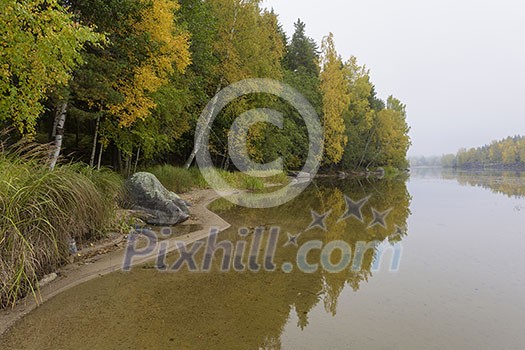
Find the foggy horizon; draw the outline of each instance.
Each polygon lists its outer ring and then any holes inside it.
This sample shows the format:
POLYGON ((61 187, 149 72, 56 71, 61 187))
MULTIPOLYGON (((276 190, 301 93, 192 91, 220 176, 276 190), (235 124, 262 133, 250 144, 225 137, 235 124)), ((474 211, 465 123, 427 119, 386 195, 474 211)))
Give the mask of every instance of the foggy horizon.
POLYGON ((334 33, 337 49, 344 61, 353 55, 370 70, 371 79, 381 100, 393 95, 407 105, 407 120, 411 128, 412 145, 408 156, 429 156, 455 153, 461 148, 478 147, 509 136, 525 134, 521 104, 521 81, 525 79, 525 69, 521 67, 525 59, 525 48, 522 44, 525 31, 525 22, 521 19, 525 6, 517 1, 506 0, 496 3, 485 1, 458 1, 423 2, 412 0, 391 1, 383 0, 351 2, 337 0, 320 3, 310 0, 265 0, 262 5, 274 9, 289 38, 293 34, 295 21, 300 18, 306 25, 306 33, 319 44, 324 36, 330 32, 334 33))

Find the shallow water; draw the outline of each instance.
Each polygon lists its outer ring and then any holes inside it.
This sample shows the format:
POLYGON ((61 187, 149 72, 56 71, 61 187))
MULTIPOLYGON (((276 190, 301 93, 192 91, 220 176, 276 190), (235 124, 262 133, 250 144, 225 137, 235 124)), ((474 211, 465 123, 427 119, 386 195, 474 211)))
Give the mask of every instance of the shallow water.
MULTIPOLYGON (((26 317, 0 340, 0 349, 347 349, 523 349, 525 341, 525 197, 525 178, 513 173, 455 173, 432 170, 417 170, 408 181, 356 181, 318 182, 296 200, 278 208, 259 210, 235 207, 223 199, 214 203, 211 207, 234 226, 220 235, 219 240, 229 239, 238 253, 244 241, 246 253, 257 238, 255 228, 264 227, 260 246, 256 246, 260 271, 249 265, 249 254, 242 255, 243 271, 219 272, 223 254, 218 252, 209 272, 188 272, 187 265, 179 272, 159 272, 149 266, 134 269, 131 273, 117 273, 91 281, 57 296, 26 317), (329 260, 322 260, 320 250, 310 250, 305 265, 298 262, 298 251, 310 242, 317 242, 324 248, 334 242, 354 253, 348 266, 334 273, 334 267, 347 256, 335 249, 329 260), (355 201, 371 196, 362 209, 363 223, 354 216, 340 221, 346 210, 344 194, 355 201), (275 253, 268 262, 275 263, 276 271, 266 271, 264 255, 271 251, 271 227, 280 227, 275 253), (320 214, 330 212, 325 222, 327 231, 318 226, 307 231, 312 221, 311 209, 320 214), (364 251, 359 269, 352 266, 360 242, 374 242, 371 249, 364 251), (373 209, 380 213, 390 210, 383 227, 374 220, 373 209), (287 233, 298 235, 298 248, 289 242, 287 233), (248 237, 239 235, 239 228, 249 228, 248 237), (315 271, 304 272, 304 267, 319 264, 315 271)), ((166 258, 166 266, 173 268, 180 256, 176 254, 166 258)), ((194 259, 201 268, 204 258, 201 250, 194 259)))

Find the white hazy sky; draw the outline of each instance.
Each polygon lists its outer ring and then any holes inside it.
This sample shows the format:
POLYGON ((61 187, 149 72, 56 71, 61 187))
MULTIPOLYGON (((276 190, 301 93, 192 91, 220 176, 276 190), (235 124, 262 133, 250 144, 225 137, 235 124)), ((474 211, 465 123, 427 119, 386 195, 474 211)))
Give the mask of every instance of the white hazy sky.
POLYGON ((371 70, 371 76, 380 97, 384 99, 392 94, 407 104, 408 120, 412 128, 411 135, 413 143, 410 155, 438 155, 444 153, 454 153, 461 147, 479 146, 494 140, 517 134, 525 134, 524 90, 525 76, 525 3, 521 0, 358 0, 264 0, 263 5, 275 10, 288 34, 293 34, 293 24, 299 17, 307 26, 307 34, 319 42, 328 32, 333 32, 338 50, 344 59, 354 55, 371 70))

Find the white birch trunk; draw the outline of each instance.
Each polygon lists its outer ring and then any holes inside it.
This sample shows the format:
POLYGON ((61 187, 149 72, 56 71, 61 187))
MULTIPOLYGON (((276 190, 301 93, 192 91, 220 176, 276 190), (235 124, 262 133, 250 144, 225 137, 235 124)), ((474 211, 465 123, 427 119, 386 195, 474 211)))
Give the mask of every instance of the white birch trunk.
POLYGON ((64 128, 66 119, 68 103, 64 102, 61 106, 56 115, 55 118, 53 134, 55 138, 53 149, 50 159, 50 169, 54 170, 60 154, 61 150, 64 132, 64 128))

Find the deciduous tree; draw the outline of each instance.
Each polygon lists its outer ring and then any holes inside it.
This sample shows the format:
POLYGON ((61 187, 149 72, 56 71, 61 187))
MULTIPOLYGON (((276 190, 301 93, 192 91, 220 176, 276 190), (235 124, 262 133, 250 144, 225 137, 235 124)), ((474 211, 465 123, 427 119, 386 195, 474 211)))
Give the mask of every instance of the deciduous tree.
POLYGON ((322 46, 322 55, 320 79, 320 87, 323 98, 323 120, 325 144, 325 162, 328 164, 337 164, 341 161, 348 138, 345 132, 345 125, 343 117, 344 113, 347 109, 350 101, 350 97, 347 82, 345 78, 345 67, 340 56, 336 50, 333 35, 331 32, 323 41, 322 46))
POLYGON ((98 43, 103 39, 102 35, 96 34, 92 27, 80 25, 73 16, 56 0, 29 0, 23 1, 3 0, 0 4, 0 120, 10 120, 22 134, 34 134, 37 119, 44 112, 43 101, 55 87, 67 85, 71 77, 73 69, 83 62, 81 51, 86 43, 98 43))

